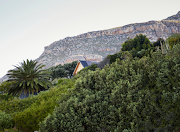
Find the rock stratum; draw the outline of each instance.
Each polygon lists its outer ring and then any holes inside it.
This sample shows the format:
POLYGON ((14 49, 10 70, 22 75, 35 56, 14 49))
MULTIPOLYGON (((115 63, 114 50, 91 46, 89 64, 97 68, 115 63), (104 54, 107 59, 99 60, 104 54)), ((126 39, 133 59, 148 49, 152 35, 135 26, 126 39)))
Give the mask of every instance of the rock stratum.
POLYGON ((166 38, 174 33, 180 33, 180 12, 177 13, 177 14, 169 17, 160 21, 150 21, 148 22, 131 24, 120 27, 115 28, 106 30, 96 31, 86 33, 82 34, 72 37, 68 37, 58 41, 56 41, 48 46, 44 48, 44 51, 38 59, 37 57, 37 61, 46 65, 46 68, 60 64, 70 63, 70 62, 81 59, 82 60, 87 59, 85 60, 92 61, 100 61, 105 57, 110 54, 113 54, 117 52, 121 49, 121 44, 128 38, 133 38, 140 33, 147 36, 152 42, 157 40, 158 38, 162 38, 166 39, 166 38))
MULTIPOLYGON (((96 31, 86 33, 82 34, 72 37, 67 37, 61 40, 53 42, 53 43, 48 46, 44 47, 44 51, 36 60, 40 63, 46 64, 46 68, 60 64, 70 63, 70 62, 78 60, 83 60, 94 61, 98 62, 103 60, 103 58, 110 54, 114 54, 120 50, 121 48, 121 44, 129 38, 134 38, 136 35, 141 34, 146 35, 150 40, 152 42, 156 41, 158 38, 162 38, 166 39, 169 36, 175 33, 180 33, 180 10, 177 14, 169 17, 160 21, 150 21, 142 23, 138 23, 130 24, 120 27, 118 27, 106 30, 96 31)), ((1 77, 0 81, 3 79, 1 77)))

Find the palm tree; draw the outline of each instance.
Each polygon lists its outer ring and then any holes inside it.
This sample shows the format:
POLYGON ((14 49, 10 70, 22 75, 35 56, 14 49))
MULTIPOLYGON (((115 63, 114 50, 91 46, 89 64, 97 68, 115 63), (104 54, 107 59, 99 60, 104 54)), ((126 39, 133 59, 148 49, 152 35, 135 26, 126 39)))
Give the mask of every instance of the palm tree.
POLYGON ((31 60, 29 62, 28 58, 27 61, 24 61, 20 63, 20 65, 15 66, 15 69, 11 70, 9 70, 7 74, 9 78, 8 81, 14 81, 13 87, 10 88, 8 92, 9 96, 10 94, 15 95, 20 95, 22 92, 26 94, 28 91, 29 95, 30 93, 34 94, 34 92, 38 92, 45 89, 47 89, 49 88, 47 87, 52 85, 50 81, 49 82, 50 75, 47 70, 42 70, 42 68, 46 65, 38 64, 38 62, 31 60))

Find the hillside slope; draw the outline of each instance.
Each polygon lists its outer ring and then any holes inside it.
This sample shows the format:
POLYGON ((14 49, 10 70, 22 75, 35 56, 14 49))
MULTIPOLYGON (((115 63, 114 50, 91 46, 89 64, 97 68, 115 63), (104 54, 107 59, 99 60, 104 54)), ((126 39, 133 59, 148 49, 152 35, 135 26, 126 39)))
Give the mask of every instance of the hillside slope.
MULTIPOLYGON (((138 34, 142 34, 147 36, 152 42, 157 40, 158 38, 162 38, 166 39, 166 38, 174 33, 180 33, 180 10, 177 14, 166 18, 160 21, 150 21, 148 22, 131 24, 106 30, 96 31, 86 33, 82 34, 72 37, 67 37, 61 40, 53 42, 53 43, 48 46, 44 47, 44 51, 36 60, 40 63, 46 64, 46 68, 60 64, 70 63, 70 62, 78 60, 84 60, 95 61, 99 62, 99 61, 103 60, 103 58, 110 54, 114 54, 120 50, 121 48, 121 44, 128 38, 133 38, 138 34)), ((4 77, 0 79, 0 82, 7 79, 6 75, 4 77)))
POLYGON ((72 37, 68 37, 58 41, 56 41, 48 46, 44 48, 44 51, 37 60, 38 61, 46 65, 47 68, 59 64, 63 64, 71 62, 79 59, 84 60, 100 61, 109 54, 113 54, 117 52, 121 49, 121 44, 128 38, 132 38, 141 33, 142 34, 147 36, 150 40, 151 41, 155 41, 159 38, 163 38, 166 39, 166 38, 174 33, 180 33, 180 22, 179 24, 180 16, 180 12, 176 13, 178 14, 168 17, 168 18, 161 21, 150 21, 148 22, 131 24, 120 27, 115 28, 106 30, 96 31, 86 33, 72 37))

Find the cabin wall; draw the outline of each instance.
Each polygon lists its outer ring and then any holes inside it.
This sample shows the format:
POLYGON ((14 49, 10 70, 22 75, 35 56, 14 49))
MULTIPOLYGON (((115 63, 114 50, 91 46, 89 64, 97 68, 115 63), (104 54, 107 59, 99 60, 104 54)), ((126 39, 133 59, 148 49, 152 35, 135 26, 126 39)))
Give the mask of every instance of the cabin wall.
POLYGON ((82 64, 80 62, 77 67, 74 75, 75 75, 81 70, 84 68, 82 64))

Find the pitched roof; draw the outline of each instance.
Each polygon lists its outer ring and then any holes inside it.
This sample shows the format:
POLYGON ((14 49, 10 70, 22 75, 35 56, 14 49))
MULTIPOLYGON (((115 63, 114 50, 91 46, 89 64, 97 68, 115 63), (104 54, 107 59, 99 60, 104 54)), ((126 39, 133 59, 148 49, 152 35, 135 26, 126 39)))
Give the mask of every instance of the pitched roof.
POLYGON ((86 61, 79 60, 79 62, 84 66, 82 67, 87 67, 88 65, 86 61))
POLYGON ((77 68, 78 68, 79 64, 83 64, 82 65, 84 68, 91 65, 92 63, 97 64, 99 63, 97 62, 87 61, 83 60, 79 60, 78 64, 77 64, 75 69, 73 73, 74 76, 77 68))

